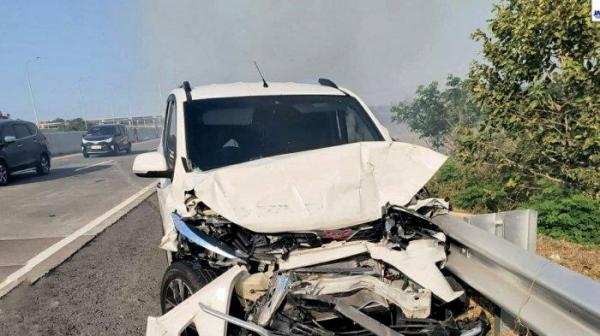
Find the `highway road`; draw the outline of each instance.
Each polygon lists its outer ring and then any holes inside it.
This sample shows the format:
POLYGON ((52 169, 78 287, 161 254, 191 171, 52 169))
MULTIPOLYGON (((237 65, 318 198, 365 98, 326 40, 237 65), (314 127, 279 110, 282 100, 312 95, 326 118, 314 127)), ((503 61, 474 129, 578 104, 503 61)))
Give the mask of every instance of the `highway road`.
POLYGON ((30 286, 26 284, 21 285, 0 299, 0 335, 87 335, 92 336, 127 335, 141 335, 145 333, 147 316, 161 316, 159 300, 161 278, 167 266, 166 253, 158 247, 162 231, 156 195, 154 194, 99 235, 62 264, 30 286))
POLYGON ((53 159, 51 173, 46 176, 38 176, 33 172, 20 173, 13 176, 10 185, 0 188, 0 282, 8 275, 18 269, 34 256, 114 207, 154 181, 137 177, 130 171, 136 154, 155 149, 158 143, 158 139, 132 145, 132 154, 122 154, 118 156, 100 156, 85 158, 80 154, 70 155, 53 159))

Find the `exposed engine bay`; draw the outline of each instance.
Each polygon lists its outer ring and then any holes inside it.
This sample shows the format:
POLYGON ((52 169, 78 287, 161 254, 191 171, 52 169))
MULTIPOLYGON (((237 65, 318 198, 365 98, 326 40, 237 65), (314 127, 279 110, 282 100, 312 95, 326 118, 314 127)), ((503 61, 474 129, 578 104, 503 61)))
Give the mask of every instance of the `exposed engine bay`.
POLYGON ((247 335, 435 335, 485 335, 489 326, 484 316, 468 319, 454 318, 464 312, 466 295, 458 281, 443 271, 447 253, 445 234, 429 220, 434 215, 447 212, 448 204, 439 199, 415 199, 407 207, 389 204, 382 207, 380 219, 349 227, 331 230, 312 230, 303 232, 261 233, 248 230, 220 216, 190 193, 186 202, 188 216, 184 218, 174 212, 171 216, 177 233, 177 247, 173 260, 185 260, 212 270, 223 277, 236 268, 228 311, 220 311, 199 302, 204 313, 227 323, 227 333, 247 335))

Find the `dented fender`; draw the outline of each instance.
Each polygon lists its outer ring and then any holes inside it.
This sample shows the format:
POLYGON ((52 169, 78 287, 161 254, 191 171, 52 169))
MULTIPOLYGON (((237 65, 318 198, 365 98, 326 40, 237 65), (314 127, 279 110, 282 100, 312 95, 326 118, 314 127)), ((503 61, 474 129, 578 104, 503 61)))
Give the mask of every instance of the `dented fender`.
POLYGON ((249 275, 245 266, 234 266, 171 310, 162 316, 158 317, 148 317, 146 332, 146 336, 179 336, 182 331, 191 324, 194 324, 198 329, 202 328, 202 335, 209 336, 218 336, 225 335, 227 321, 208 313, 202 309, 199 304, 206 306, 216 311, 226 314, 228 313, 232 294, 235 285, 240 277, 249 275))

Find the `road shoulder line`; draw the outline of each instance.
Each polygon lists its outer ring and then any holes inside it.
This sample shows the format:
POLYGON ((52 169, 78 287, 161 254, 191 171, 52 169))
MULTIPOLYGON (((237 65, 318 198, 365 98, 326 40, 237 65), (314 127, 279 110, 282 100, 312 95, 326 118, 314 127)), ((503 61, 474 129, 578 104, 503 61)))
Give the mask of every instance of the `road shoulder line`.
POLYGON ((76 252, 100 233, 113 224, 146 199, 155 192, 156 182, 153 182, 122 202, 66 237, 54 244, 32 258, 22 267, 11 274, 0 284, 0 296, 1 298, 24 281, 31 284, 60 264, 76 252))

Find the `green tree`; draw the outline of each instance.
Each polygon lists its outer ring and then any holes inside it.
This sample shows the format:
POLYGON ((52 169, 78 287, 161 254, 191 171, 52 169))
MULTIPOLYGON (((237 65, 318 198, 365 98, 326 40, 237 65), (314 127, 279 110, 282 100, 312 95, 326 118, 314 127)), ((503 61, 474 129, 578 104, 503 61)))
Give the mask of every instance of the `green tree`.
POLYGON ((435 148, 446 147, 453 150, 455 143, 455 139, 461 129, 472 127, 478 121, 480 113, 470 96, 469 85, 458 77, 449 74, 446 83, 446 87, 442 92, 435 81, 425 86, 420 85, 417 89, 415 98, 409 101, 399 103, 397 106, 392 107, 393 121, 406 123, 410 129, 416 132, 435 148))
POLYGON ((478 130, 470 132, 460 139, 460 157, 477 165, 485 164, 499 172, 510 185, 528 184, 541 177, 568 185, 598 197, 600 190, 600 25, 591 22, 590 0, 510 0, 502 2, 494 8, 495 17, 489 21, 489 31, 477 30, 472 37, 483 44, 483 61, 475 62, 471 68, 468 81, 477 104, 485 114, 484 122, 478 130))
POLYGON ((73 131, 84 131, 86 130, 85 125, 85 120, 84 122, 83 118, 76 118, 69 121, 69 129, 73 131))

